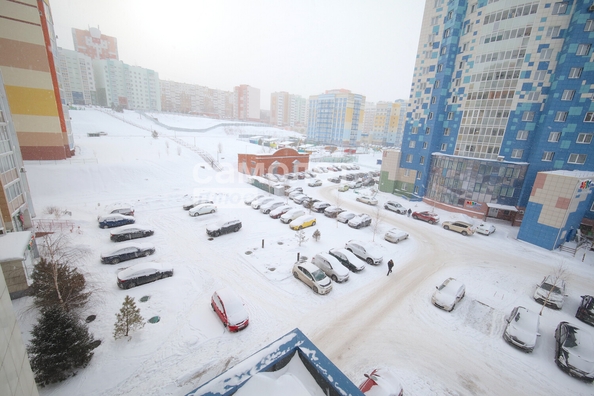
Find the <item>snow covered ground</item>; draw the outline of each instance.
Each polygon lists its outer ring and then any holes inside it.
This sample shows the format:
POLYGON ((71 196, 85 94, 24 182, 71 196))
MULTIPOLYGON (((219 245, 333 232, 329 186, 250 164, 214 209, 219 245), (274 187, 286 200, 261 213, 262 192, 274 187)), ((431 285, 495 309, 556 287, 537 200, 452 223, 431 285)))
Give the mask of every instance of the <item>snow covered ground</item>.
MULTIPOLYGON (((515 239, 518 229, 494 220, 498 231, 489 237, 477 234, 468 237, 382 209, 384 201, 395 200, 414 210, 433 210, 430 206, 379 193, 379 209, 355 201, 356 191, 337 193, 337 185, 324 180, 335 173, 322 174, 323 187, 307 187, 308 179, 291 182, 303 186, 307 194, 357 212, 365 212, 380 220, 379 226, 356 230, 318 214, 316 226, 305 230, 309 239, 300 246, 293 230, 244 204, 243 197, 256 191, 237 171, 237 153, 266 151, 237 137, 239 133, 259 135, 268 132, 258 127, 220 128, 204 133, 173 133, 130 111, 118 116, 161 134, 157 140, 150 133, 95 109, 71 111, 77 155, 71 160, 44 163, 28 162, 26 167, 38 220, 51 217, 43 209, 54 205, 73 213, 63 218, 75 222, 72 244, 88 247, 93 253, 80 265, 94 294, 83 316, 98 315, 88 328, 101 342, 89 366, 64 383, 40 389, 41 395, 184 395, 298 326, 356 385, 364 379, 363 374, 383 365, 398 373, 406 395, 527 395, 554 394, 593 395, 593 386, 570 377, 557 368, 553 359, 555 326, 565 320, 577 324, 594 334, 594 329, 573 318, 582 294, 593 294, 594 252, 588 252, 582 262, 583 251, 575 258, 567 253, 547 251, 515 239), (307 257, 345 244, 350 238, 374 242, 384 254, 384 263, 351 275, 348 282, 335 285, 330 295, 318 296, 290 274, 298 254, 307 257), (526 354, 509 346, 501 337, 506 317, 517 304, 538 312, 541 308, 531 297, 537 282, 560 267, 566 268, 568 296, 561 312, 546 308, 541 318, 539 338, 534 353, 526 354), (155 228, 155 235, 139 241, 156 245, 155 255, 114 265, 101 265, 99 255, 120 245, 109 241, 109 230, 99 229, 96 218, 119 204, 134 205, 137 223, 155 228), (211 293, 224 286, 232 286, 245 301, 250 317, 250 327, 237 334, 228 333, 210 308, 211 293), (116 287, 116 272, 143 260, 174 264, 175 276, 125 291, 116 287), (130 339, 114 340, 112 334, 116 316, 126 295, 134 297, 145 319, 160 315, 160 321, 133 333, 130 339), (451 314, 438 309, 429 302, 436 285, 451 276, 466 284, 466 296, 451 314), (191 218, 181 205, 202 193, 212 197, 219 209, 215 214, 191 218), (204 230, 207 223, 236 217, 244 222, 241 231, 209 240, 204 230), (214 172, 191 147, 195 145, 216 157, 218 148, 223 172, 214 172), (393 226, 407 231, 411 238, 394 245, 383 240, 383 234, 393 226), (386 276, 386 263, 391 257, 395 263, 393 274, 386 276), (107 136, 87 137, 88 132, 107 131, 107 136), (310 236, 318 228, 322 238, 317 242, 310 236), (183 139, 184 147, 171 138, 183 139), (151 296, 147 302, 138 301, 144 296, 151 296)), ((25 341, 37 319, 29 297, 13 301, 25 341)), ((192 117, 157 115, 161 122, 198 128, 210 127, 213 121, 192 117)), ((377 170, 378 153, 359 156, 362 170, 377 170)), ((437 209, 442 221, 459 217, 437 209)), ((279 136, 291 133, 277 130, 279 136)))

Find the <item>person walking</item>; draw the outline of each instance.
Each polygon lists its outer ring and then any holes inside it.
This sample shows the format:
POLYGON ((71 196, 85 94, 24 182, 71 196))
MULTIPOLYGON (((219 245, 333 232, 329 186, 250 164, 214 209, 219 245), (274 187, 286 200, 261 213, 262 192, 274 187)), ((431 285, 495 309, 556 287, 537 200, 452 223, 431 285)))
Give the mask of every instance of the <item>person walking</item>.
POLYGON ((409 208, 407 212, 407 217, 410 217, 412 212, 413 211, 409 208))
POLYGON ((391 273, 394 265, 394 263, 392 259, 390 259, 387 264, 388 265, 388 269, 387 276, 391 273))

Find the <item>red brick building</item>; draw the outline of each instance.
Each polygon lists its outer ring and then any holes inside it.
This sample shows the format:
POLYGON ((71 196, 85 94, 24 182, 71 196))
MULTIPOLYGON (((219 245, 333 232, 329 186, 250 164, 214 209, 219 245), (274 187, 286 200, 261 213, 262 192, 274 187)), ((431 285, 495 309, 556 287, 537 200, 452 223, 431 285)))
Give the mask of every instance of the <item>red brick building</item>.
POLYGON ((299 154, 296 150, 289 148, 282 148, 271 154, 238 154, 238 171, 245 174, 260 176, 269 173, 282 175, 295 172, 300 172, 308 169, 309 163, 309 154, 299 154))

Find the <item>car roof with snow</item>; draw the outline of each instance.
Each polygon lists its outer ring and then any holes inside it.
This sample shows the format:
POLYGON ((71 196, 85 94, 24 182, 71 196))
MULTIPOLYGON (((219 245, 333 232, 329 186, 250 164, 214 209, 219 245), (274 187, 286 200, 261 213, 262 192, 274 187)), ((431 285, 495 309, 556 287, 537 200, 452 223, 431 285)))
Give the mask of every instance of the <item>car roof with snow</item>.
POLYGON ((173 271, 173 266, 169 264, 165 264, 154 262, 147 262, 134 265, 126 268, 117 273, 117 277, 121 280, 125 280, 145 274, 147 275, 153 273, 158 272, 173 271))

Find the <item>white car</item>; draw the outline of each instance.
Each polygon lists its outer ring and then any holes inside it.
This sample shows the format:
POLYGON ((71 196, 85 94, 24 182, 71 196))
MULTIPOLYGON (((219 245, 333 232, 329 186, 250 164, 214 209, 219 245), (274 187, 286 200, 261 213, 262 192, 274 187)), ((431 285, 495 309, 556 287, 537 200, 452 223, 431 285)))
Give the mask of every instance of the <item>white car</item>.
POLYGON ((323 271, 311 263, 305 262, 299 262, 294 264, 292 272, 296 279, 300 280, 308 286, 311 287, 314 292, 318 294, 328 294, 332 289, 332 281, 323 271))
POLYGON ((396 228, 392 228, 385 234, 384 239, 389 242, 393 243, 397 243, 408 238, 409 234, 403 231, 396 228))
POLYGON ((399 381, 398 376, 389 369, 385 368, 379 368, 374 370, 369 374, 365 374, 366 379, 359 385, 359 390, 366 396, 403 396, 403 388, 399 381))
POLYGON ((526 352, 532 352, 535 346, 539 333, 539 314, 520 306, 513 309, 510 315, 506 320, 507 324, 504 331, 503 336, 504 340, 511 345, 520 349, 526 352))
POLYGON ((312 259, 312 263, 322 270, 328 276, 335 282, 346 282, 349 278, 349 270, 344 266, 334 257, 329 254, 325 253, 320 253, 315 255, 312 259))
POLYGON ((300 186, 299 189, 291 191, 290 190, 288 196, 290 200, 297 196, 304 194, 300 186))
POLYGON ((496 227, 494 225, 487 223, 482 223, 477 227, 476 228, 476 232, 487 236, 494 233, 496 231, 496 227))
POLYGON ((322 185, 322 181, 320 179, 316 179, 311 181, 308 183, 308 186, 313 187, 321 186, 322 185))
POLYGON ((565 296, 565 281, 559 278, 555 279, 554 277, 549 275, 543 279, 541 283, 537 285, 533 298, 540 304, 544 304, 547 306, 558 309, 562 309, 565 296))
POLYGON ((358 229, 361 228, 371 225, 372 220, 370 216, 366 214, 362 214, 354 217, 348 221, 348 225, 352 228, 358 229))
POLYGON ((455 305, 465 296, 465 285, 461 282, 453 278, 447 278, 440 286, 436 286, 436 290, 432 297, 432 303, 437 307, 450 312, 454 309, 455 305))
POLYGON ((280 220, 283 223, 287 224, 299 217, 300 217, 306 214, 306 210, 303 208, 294 208, 285 213, 285 214, 281 215, 280 220))
POLYGON ((383 255, 379 252, 375 246, 369 243, 361 242, 362 241, 351 240, 345 244, 345 248, 349 251, 369 264, 374 265, 379 265, 383 260, 383 255))
POLYGON ((272 218, 276 219, 278 218, 293 208, 292 206, 288 205, 282 205, 270 211, 269 216, 272 218))
POLYGON ((205 204, 200 204, 189 210, 189 216, 194 217, 201 215, 213 213, 217 211, 217 207, 213 204, 209 204, 207 203, 205 204))
POLYGON ((359 272, 365 269, 365 266, 362 261, 351 252, 343 248, 338 249, 330 249, 329 254, 336 258, 343 265, 351 271, 354 272, 359 272))
POLYGON ((263 197, 252 202, 251 207, 254 209, 258 209, 263 205, 270 202, 274 201, 275 198, 271 197, 263 197))
POLYGON ((356 216, 358 215, 353 212, 347 211, 345 211, 341 213, 336 217, 339 222, 344 223, 348 223, 349 221, 350 220, 356 216))
POLYGON ((289 197, 297 204, 301 204, 307 197, 307 195, 301 193, 293 197, 289 197))
POLYGON ((253 201, 265 197, 265 195, 261 194, 253 194, 249 195, 245 198, 244 203, 247 205, 251 205, 253 201))
POLYGON ((264 214, 268 214, 273 210, 285 204, 281 201, 275 201, 273 200, 260 206, 260 212, 264 214))

